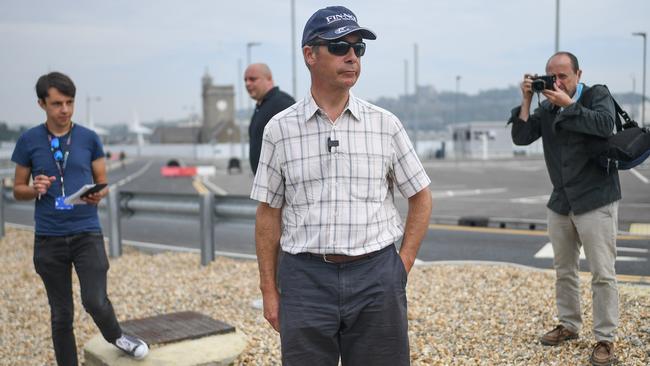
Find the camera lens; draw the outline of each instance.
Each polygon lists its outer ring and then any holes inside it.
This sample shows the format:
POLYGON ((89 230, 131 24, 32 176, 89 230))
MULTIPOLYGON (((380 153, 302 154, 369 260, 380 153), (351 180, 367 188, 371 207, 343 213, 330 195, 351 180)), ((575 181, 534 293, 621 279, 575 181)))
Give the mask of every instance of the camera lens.
POLYGON ((545 86, 545 81, 541 79, 537 79, 532 81, 532 85, 531 86, 533 91, 540 92, 544 90, 545 86))

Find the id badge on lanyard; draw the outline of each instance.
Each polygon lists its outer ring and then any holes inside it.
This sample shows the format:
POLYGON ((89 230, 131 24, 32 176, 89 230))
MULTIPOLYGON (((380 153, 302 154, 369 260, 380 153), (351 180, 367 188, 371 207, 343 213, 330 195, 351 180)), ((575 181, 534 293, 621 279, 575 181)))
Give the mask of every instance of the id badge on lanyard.
POLYGON ((62 195, 63 196, 57 196, 55 200, 55 209, 58 210, 71 210, 75 207, 74 206, 73 204, 67 204, 65 203, 65 199, 66 197, 62 195))
POLYGON ((61 148, 60 142, 58 137, 51 135, 48 130, 48 138, 50 145, 50 149, 53 155, 53 158, 60 174, 61 195, 55 197, 55 210, 73 210, 74 205, 65 203, 65 197, 66 199, 64 184, 64 175, 69 155, 71 141, 72 129, 75 125, 72 125, 69 134, 66 145, 67 145, 67 151, 63 152, 61 148))

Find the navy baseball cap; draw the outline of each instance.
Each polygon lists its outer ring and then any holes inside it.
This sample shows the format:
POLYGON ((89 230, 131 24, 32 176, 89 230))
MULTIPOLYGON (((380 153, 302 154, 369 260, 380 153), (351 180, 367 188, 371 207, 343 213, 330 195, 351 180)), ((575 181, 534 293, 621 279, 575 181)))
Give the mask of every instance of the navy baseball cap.
POLYGON ((332 6, 317 10, 309 19, 306 24, 303 32, 302 45, 303 47, 313 40, 317 38, 328 40, 335 40, 354 32, 358 31, 363 39, 376 40, 376 34, 369 29, 358 25, 356 15, 350 10, 342 6, 332 6))

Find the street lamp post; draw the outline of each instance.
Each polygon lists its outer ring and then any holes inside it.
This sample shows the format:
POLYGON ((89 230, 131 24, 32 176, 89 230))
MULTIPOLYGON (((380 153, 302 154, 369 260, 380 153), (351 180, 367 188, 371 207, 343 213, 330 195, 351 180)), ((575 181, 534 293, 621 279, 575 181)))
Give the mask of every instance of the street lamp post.
POLYGON ((251 49, 252 47, 261 45, 261 43, 259 42, 249 42, 246 44, 247 50, 247 66, 251 64, 251 49))
POLYGON ((559 52, 559 42, 560 22, 560 0, 556 0, 556 17, 555 38, 555 53, 559 52))
POLYGON ((455 99, 454 118, 454 122, 457 123, 458 121, 458 101, 460 85, 461 76, 457 74, 456 79, 456 88, 455 99))
POLYGON ((95 101, 97 102, 101 101, 101 97, 96 96, 92 97, 89 95, 87 95, 86 102, 86 122, 90 128, 94 130, 95 126, 94 125, 94 121, 92 120, 91 109, 91 102, 95 101))
POLYGON ((243 93, 244 87, 242 81, 244 77, 243 71, 242 60, 240 57, 238 60, 238 91, 239 89, 238 101, 237 105, 240 110, 243 108, 244 92, 243 93))
MULTIPOLYGON (((242 161, 245 157, 245 151, 244 142, 245 144, 244 135, 245 123, 244 119, 240 118, 236 112, 235 114, 235 121, 238 126, 239 130, 239 135, 241 155, 242 161)), ((240 57, 238 60, 238 76, 239 74, 238 83, 239 94, 237 106, 240 111, 243 107, 244 92, 243 91, 244 87, 242 85, 243 74, 242 65, 242 61, 240 57)))
MULTIPOLYGON (((633 96, 636 92, 636 79, 634 74, 633 73, 630 75, 632 82, 632 94, 633 96)), ((633 120, 635 117, 635 109, 632 109, 630 115, 630 116, 633 120)))
MULTIPOLYGON (((249 42, 246 44, 247 54, 247 58, 246 63, 247 61, 246 67, 250 66, 251 62, 251 48, 255 46, 258 46, 262 43, 256 42, 249 42)), ((251 98, 248 98, 248 105, 247 103, 248 108, 248 112, 250 113, 252 109, 251 98)), ((250 116, 251 115, 247 116, 250 117, 250 116)))
MULTIPOLYGON (((251 62, 251 48, 262 44, 259 42, 249 42, 246 44, 247 52, 246 67, 250 66, 251 62)), ((243 135, 244 129, 243 122, 240 126, 240 141, 242 160, 245 155, 244 142, 243 135)), ((249 121, 252 116, 252 98, 248 97, 247 110, 246 117, 249 121)))
POLYGON ((408 95, 409 86, 408 81, 408 73, 409 75, 408 66, 408 61, 406 58, 404 61, 404 93, 405 99, 408 95))
POLYGON ((291 40, 292 62, 292 90, 294 99, 297 99, 297 89, 296 68, 296 49, 297 43, 296 45, 295 30, 295 0, 291 0, 291 40))
POLYGON ((414 149, 417 155, 418 149, 418 136, 420 112, 419 109, 420 95, 418 80, 418 45, 416 42, 414 45, 414 96, 415 101, 413 131, 413 141, 414 149))
POLYGON ((646 68, 647 46, 647 36, 646 32, 636 32, 631 35, 637 36, 641 36, 643 39, 643 68, 642 79, 643 77, 642 84, 642 96, 641 127, 645 126, 645 115, 646 93, 646 68))

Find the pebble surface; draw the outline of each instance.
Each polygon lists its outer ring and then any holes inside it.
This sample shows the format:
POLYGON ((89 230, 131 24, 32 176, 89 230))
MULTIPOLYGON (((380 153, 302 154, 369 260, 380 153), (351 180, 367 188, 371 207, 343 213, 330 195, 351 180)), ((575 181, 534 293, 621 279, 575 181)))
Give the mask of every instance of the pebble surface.
MULTIPOLYGON (((537 341, 541 334, 555 326, 554 273, 507 266, 445 264, 415 267, 410 274, 407 291, 409 304, 409 331, 412 365, 586 365, 594 342, 591 330, 591 296, 587 277, 582 279, 584 325, 578 340, 556 347, 544 347, 537 341)), ((120 320, 144 317, 179 311, 197 311, 231 324, 247 335, 249 344, 247 350, 236 361, 235 365, 280 365, 279 335, 267 324, 260 310, 250 305, 259 297, 257 262, 219 258, 209 266, 200 267, 198 255, 189 253, 164 253, 153 255, 125 248, 124 256, 111 260, 109 275, 109 296, 120 320)), ((0 324, 0 365, 55 365, 51 342, 49 308, 42 282, 34 270, 32 259, 33 232, 9 228, 0 243, 0 324)), ((616 350, 620 365, 650 365, 650 288, 620 286, 620 324, 616 350)), ((81 360, 83 344, 99 331, 81 305, 77 278, 74 274, 75 332, 81 360)))

